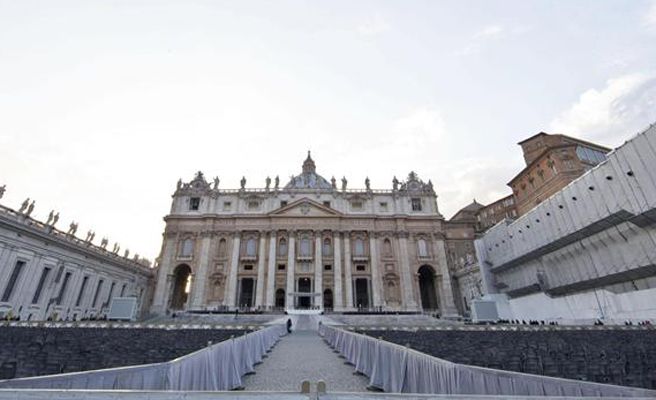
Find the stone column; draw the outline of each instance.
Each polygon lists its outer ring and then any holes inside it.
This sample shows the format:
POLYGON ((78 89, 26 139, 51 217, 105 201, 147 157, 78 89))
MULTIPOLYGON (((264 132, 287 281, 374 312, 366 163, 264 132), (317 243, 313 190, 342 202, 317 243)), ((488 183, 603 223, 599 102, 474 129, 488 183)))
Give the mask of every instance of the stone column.
POLYGON ((231 261, 229 273, 227 281, 226 293, 224 297, 224 305, 229 307, 233 307, 237 305, 236 293, 237 287, 237 277, 239 264, 240 252, 240 232, 235 232, 233 239, 233 248, 231 256, 231 261))
POLYGON ((295 292, 295 232, 290 230, 288 237, 288 255, 286 281, 286 298, 285 309, 291 309, 295 308, 294 297, 291 293, 295 292))
POLYGON ((258 262, 258 266, 256 287, 255 306, 260 307, 264 305, 264 281, 266 245, 266 235, 264 231, 259 231, 260 237, 259 245, 257 250, 258 262))
POLYGON ((399 251, 399 260, 401 272, 401 289, 404 309, 413 311, 417 309, 417 303, 414 298, 413 281, 412 275, 410 271, 409 256, 407 244, 408 236, 408 232, 400 232, 398 236, 400 253, 399 251))
POLYGON ((267 308, 272 308, 274 305, 274 292, 275 284, 276 262, 276 257, 277 241, 276 232, 274 231, 270 233, 269 244, 269 251, 268 268, 267 275, 266 298, 266 304, 267 308))
POLYGON ((314 256, 315 260, 315 269, 314 274, 315 278, 314 281, 315 293, 319 293, 319 295, 313 297, 313 301, 315 306, 319 306, 323 310, 323 284, 322 279, 323 275, 322 254, 322 236, 321 231, 315 231, 315 252, 314 256))
POLYGON ((440 267, 442 279, 441 285, 442 289, 440 292, 441 296, 441 311, 444 317, 455 317, 459 316, 454 300, 450 274, 444 242, 445 241, 435 235, 434 234, 433 239, 436 258, 440 267))
POLYGON ((344 235, 344 255, 345 253, 344 262, 345 274, 344 282, 346 299, 345 306, 346 310, 353 310, 353 294, 352 271, 351 249, 350 240, 350 232, 346 232, 344 235))
POLYGON ((201 235, 201 241, 200 250, 198 254, 199 260, 197 266, 197 271, 195 272, 190 295, 191 299, 188 309, 197 309, 201 307, 204 302, 207 277, 207 272, 209 267, 209 263, 211 248, 211 233, 207 232, 203 232, 201 235))
POLYGON ((334 232, 333 237, 333 258, 334 266, 333 264, 334 274, 334 284, 333 305, 335 311, 343 311, 343 301, 341 267, 341 234, 338 232, 334 232))
POLYGON ((378 253, 377 240, 377 236, 375 232, 369 232, 370 244, 370 257, 372 296, 373 302, 373 306, 376 307, 382 306, 382 289, 381 274, 378 253))
MULTIPOLYGON (((174 267, 176 244, 176 234, 170 233, 164 235, 164 242, 162 254, 162 260, 160 266, 157 271, 157 281, 151 312, 163 315, 168 307, 168 300, 171 295, 169 288, 170 286, 170 279, 167 277, 171 274, 174 267)), ((52 297, 57 296, 58 292, 55 291, 52 297)), ((57 273, 56 268, 53 275, 57 273)))

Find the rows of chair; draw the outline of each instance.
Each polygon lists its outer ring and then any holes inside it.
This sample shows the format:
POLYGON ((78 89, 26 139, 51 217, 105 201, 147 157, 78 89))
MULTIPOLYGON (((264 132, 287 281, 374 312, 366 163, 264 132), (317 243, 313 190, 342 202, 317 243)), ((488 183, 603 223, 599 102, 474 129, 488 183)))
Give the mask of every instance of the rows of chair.
POLYGON ((206 346, 210 340, 215 343, 246 333, 242 330, 181 329, 177 330, 151 329, 74 328, 8 327, 0 327, 2 342, 0 349, 0 379, 6 379, 53 374, 167 361, 195 351, 206 346))
POLYGON ((412 348, 431 355, 454 362, 498 369, 550 376, 655 389, 656 385, 656 330, 596 330, 568 331, 562 330, 529 332, 523 331, 396 331, 392 330, 380 331, 367 330, 362 333, 412 348))

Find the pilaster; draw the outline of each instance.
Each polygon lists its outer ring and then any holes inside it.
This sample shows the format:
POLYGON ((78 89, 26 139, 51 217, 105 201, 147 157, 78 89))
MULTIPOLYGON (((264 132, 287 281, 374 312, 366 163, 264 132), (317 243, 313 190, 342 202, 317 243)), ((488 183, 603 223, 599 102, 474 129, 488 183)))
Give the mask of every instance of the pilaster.
POLYGON ((370 265, 371 269, 372 289, 372 294, 373 306, 376 307, 382 306, 382 284, 380 275, 381 275, 379 268, 380 268, 379 262, 377 240, 377 236, 375 232, 369 232, 370 246, 370 265))
POLYGON ((224 297, 224 305, 228 307, 232 307, 236 306, 237 302, 236 298, 237 278, 239 264, 240 248, 240 232, 235 232, 233 239, 233 249, 231 255, 231 261, 229 273, 227 282, 226 293, 224 297))
POLYGON ((272 231, 269 236, 269 249, 268 268, 267 275, 266 298, 266 305, 270 310, 274 305, 274 299, 275 277, 276 260, 277 238, 276 232, 272 231))
POLYGON ((288 256, 286 280, 286 291, 285 293, 287 298, 285 304, 285 309, 293 309, 295 306, 294 301, 294 297, 292 294, 295 290, 294 277, 295 279, 295 231, 290 231, 288 237, 288 256))
POLYGON ((315 234, 315 255, 314 253, 315 262, 314 281, 315 293, 319 293, 319 295, 313 297, 314 305, 319 307, 323 310, 323 284, 322 279, 323 275, 322 256, 322 236, 321 231, 316 231, 315 234))
POLYGON ((344 272, 345 300, 346 300, 345 305, 346 310, 353 310, 353 293, 352 270, 351 250, 350 239, 350 232, 346 232, 344 235, 344 264, 345 274, 344 272))
POLYGON ((257 251, 258 259, 258 263, 257 278, 256 287, 255 306, 260 307, 264 305, 264 287, 265 281, 264 281, 266 245, 266 234, 263 230, 259 232, 260 237, 259 244, 257 251))
POLYGON ((338 232, 334 232, 333 237, 333 258, 334 280, 334 297, 333 295, 334 309, 336 311, 343 311, 343 298, 342 287, 341 256, 342 258, 341 249, 341 234, 338 232))

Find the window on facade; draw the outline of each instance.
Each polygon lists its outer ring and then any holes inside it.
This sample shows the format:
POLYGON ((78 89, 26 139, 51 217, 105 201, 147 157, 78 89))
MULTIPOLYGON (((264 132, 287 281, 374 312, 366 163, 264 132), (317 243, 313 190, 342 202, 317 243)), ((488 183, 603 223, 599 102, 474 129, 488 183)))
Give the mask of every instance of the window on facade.
POLYGON ((190 197, 189 209, 192 210, 199 210, 200 202, 200 198, 196 197, 192 197, 191 199, 190 197))
POLYGON ((589 148, 580 146, 577 146, 576 151, 579 158, 583 161, 594 164, 598 164, 606 159, 606 156, 603 152, 589 148))
POLYGON ((17 261, 15 265, 6 287, 3 293, 1 301, 6 302, 10 299, 25 263, 25 261, 17 261))
POLYGON ((247 240, 246 247, 246 255, 249 257, 256 257, 257 247, 256 239, 254 238, 250 238, 247 240))
POLYGON ((380 202, 379 204, 381 212, 382 211, 387 211, 388 209, 388 203, 386 202, 380 202))
POLYGON ((277 270, 278 269, 280 271, 284 271, 286 269, 286 265, 284 264, 278 264, 277 270))
POLYGON ((356 238, 354 244, 354 254, 357 256, 363 256, 365 255, 364 246, 364 240, 360 238, 356 238))
POLYGON ((286 201, 280 201, 280 206, 281 208, 287 206, 288 202, 286 201))
POLYGON ((324 269, 325 271, 329 271, 332 270, 332 265, 324 265, 324 269))
POLYGON ((330 207, 329 208, 331 207, 331 202, 329 201, 323 201, 323 205, 326 207, 330 207))
POLYGON ((278 250, 278 254, 279 256, 283 256, 287 255, 287 242, 285 238, 281 238, 279 241, 278 250))
POLYGON ((181 249, 180 256, 185 257, 191 257, 193 252, 194 243, 193 239, 189 238, 183 240, 181 249))
POLYGON ((309 238, 302 238, 300 242, 300 255, 303 257, 307 257, 311 256, 311 242, 309 238))
POLYGON ((41 294, 46 281, 51 271, 51 267, 45 267, 43 270, 41 275, 35 292, 32 300, 32 304, 38 304, 40 300, 41 294))
POLYGON ((231 202, 224 202, 223 205, 223 209, 224 211, 228 211, 231 210, 231 202))
POLYGON ((122 298, 125 294, 125 292, 127 288, 127 284, 123 284, 122 287, 120 294, 120 295, 122 298))
POLYGON ((87 283, 88 283, 88 276, 84 276, 83 279, 75 304, 76 307, 79 307, 82 301, 87 283))
POLYGON ((387 256, 392 256, 392 247, 390 239, 385 238, 383 242, 383 254, 387 256))
POLYGON ((115 286, 116 283, 114 282, 112 282, 107 298, 106 303, 109 304, 111 300, 115 286))
POLYGON ((104 281, 101 279, 100 281, 99 279, 97 286, 94 296, 92 304, 92 308, 95 308, 97 303, 97 300, 103 285, 104 281))
POLYGON ((411 201, 412 211, 421 211, 422 209, 421 199, 419 198, 412 198, 411 201))
POLYGON ((66 272, 63 282, 58 295, 56 303, 57 305, 61 305, 66 294, 67 287, 69 282, 72 275, 72 273, 70 272, 66 272))
POLYGON ((227 247, 226 239, 223 238, 219 240, 218 253, 220 257, 225 257, 226 255, 226 245, 227 247))
POLYGON ((261 204, 257 201, 249 201, 247 205, 249 210, 257 210, 259 208, 259 204, 261 204))
POLYGON ((332 254, 332 250, 331 241, 329 238, 325 238, 323 242, 322 255, 326 256, 330 256, 332 254))
POLYGON ((428 253, 427 244, 425 240, 424 239, 420 239, 417 241, 418 251, 419 257, 428 257, 428 253))
POLYGON ((352 200, 351 205, 352 210, 358 211, 363 209, 363 205, 362 201, 353 201, 352 200))
POLYGON ((249 265, 244 265, 244 270, 253 270, 253 265, 247 264, 249 265))
POLYGON ((356 271, 364 271, 366 270, 366 266, 364 265, 356 265, 356 271))

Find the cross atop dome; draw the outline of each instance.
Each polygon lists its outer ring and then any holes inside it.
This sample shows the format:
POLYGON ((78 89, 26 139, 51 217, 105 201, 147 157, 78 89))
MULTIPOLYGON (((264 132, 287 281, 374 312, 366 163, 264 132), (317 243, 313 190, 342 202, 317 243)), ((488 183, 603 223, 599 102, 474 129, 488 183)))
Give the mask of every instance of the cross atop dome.
POLYGON ((316 166, 314 161, 313 161, 311 157, 310 150, 308 150, 308 154, 306 159, 303 164, 302 169, 302 173, 305 174, 316 173, 316 166))

